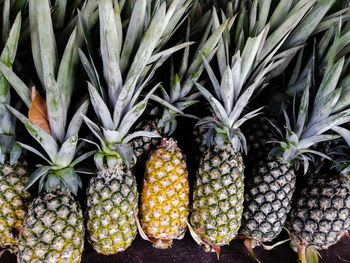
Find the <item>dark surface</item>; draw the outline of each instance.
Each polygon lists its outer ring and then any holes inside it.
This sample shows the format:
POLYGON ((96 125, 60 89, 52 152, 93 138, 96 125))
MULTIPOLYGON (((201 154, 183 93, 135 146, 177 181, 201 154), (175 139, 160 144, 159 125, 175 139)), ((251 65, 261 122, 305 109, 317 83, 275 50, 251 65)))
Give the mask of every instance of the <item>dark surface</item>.
MULTIPOLYGON (((108 263, 112 262, 125 263, 165 263, 169 262, 190 263, 228 262, 247 263, 253 263, 255 262, 249 255, 243 245, 243 240, 233 240, 229 246, 222 247, 220 258, 218 262, 215 253, 205 253, 191 238, 188 233, 183 240, 175 240, 172 248, 165 250, 154 249, 150 243, 145 241, 138 236, 131 246, 125 252, 112 256, 105 256, 97 254, 87 242, 85 244, 85 250, 83 254, 82 262, 91 263, 108 263)), ((270 251, 264 251, 261 247, 254 250, 258 259, 263 263, 293 263, 297 262, 296 254, 288 247, 288 242, 270 251)), ((339 243, 332 247, 327 251, 322 251, 320 263, 341 263, 350 262, 350 239, 344 237, 339 243)), ((6 252, 0 260, 1 263, 16 263, 16 257, 6 252)))

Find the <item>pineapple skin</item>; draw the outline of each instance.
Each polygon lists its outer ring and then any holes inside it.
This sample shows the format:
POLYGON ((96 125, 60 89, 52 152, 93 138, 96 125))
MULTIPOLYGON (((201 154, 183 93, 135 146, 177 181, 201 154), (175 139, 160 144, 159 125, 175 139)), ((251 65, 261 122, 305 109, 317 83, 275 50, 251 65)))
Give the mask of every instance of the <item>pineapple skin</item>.
MULTIPOLYGON (((144 136, 142 137, 138 137, 132 140, 129 144, 133 149, 134 153, 138 160, 141 160, 147 158, 151 151, 159 145, 161 140, 160 138, 152 138, 144 136)), ((157 127, 156 122, 152 120, 147 119, 142 121, 137 124, 134 130, 137 131, 141 130, 144 131, 152 132, 156 133, 160 135, 162 134, 161 130, 157 127)))
POLYGON ((1 165, 0 170, 0 247, 4 248, 8 248, 11 252, 16 253, 18 249, 19 236, 27 210, 28 204, 30 200, 30 196, 29 192, 24 190, 25 185, 28 180, 28 165, 26 161, 22 159, 20 159, 12 166, 8 163, 1 165))
POLYGON ((258 169, 254 172, 252 177, 248 180, 245 195, 245 203, 242 224, 241 233, 248 238, 253 239, 259 242, 266 242, 271 241, 278 236, 282 230, 287 218, 287 216, 291 208, 292 197, 295 190, 296 176, 292 165, 283 163, 283 158, 272 155, 272 156, 267 157, 265 161, 260 162, 258 169))
POLYGON ((138 213, 138 194, 136 180, 130 169, 121 163, 114 168, 106 168, 97 172, 96 176, 91 178, 87 191, 87 226, 88 240, 99 254, 110 255, 121 252, 127 249, 135 238, 137 234, 137 226, 135 217, 138 213))
POLYGON ((333 175, 310 176, 305 185, 297 195, 295 203, 291 211, 290 218, 287 225, 292 239, 297 241, 300 245, 311 246, 319 250, 323 249, 327 249, 332 245, 338 242, 341 238, 350 228, 350 187, 349 180, 346 175, 337 174, 333 175))
POLYGON ((205 243, 214 246, 222 246, 228 244, 237 234, 240 226, 243 209, 244 191, 244 167, 241 154, 235 151, 231 145, 226 145, 222 147, 216 146, 208 149, 201 160, 194 187, 193 201, 190 220, 192 227, 196 233, 205 243))
POLYGON ((47 193, 43 193, 32 202, 28 210, 28 213, 24 221, 23 231, 21 233, 19 246, 18 261, 22 263, 27 262, 66 262, 71 263, 80 262, 84 245, 84 221, 81 207, 72 194, 68 191, 57 190, 47 193))
POLYGON ((157 149, 152 152, 146 164, 145 174, 141 198, 141 224, 146 234, 153 243, 156 248, 166 248, 172 245, 173 239, 181 239, 185 233, 186 227, 186 223, 189 213, 189 188, 188 173, 184 155, 177 146, 176 142, 172 139, 167 139, 163 138, 162 143, 157 149))

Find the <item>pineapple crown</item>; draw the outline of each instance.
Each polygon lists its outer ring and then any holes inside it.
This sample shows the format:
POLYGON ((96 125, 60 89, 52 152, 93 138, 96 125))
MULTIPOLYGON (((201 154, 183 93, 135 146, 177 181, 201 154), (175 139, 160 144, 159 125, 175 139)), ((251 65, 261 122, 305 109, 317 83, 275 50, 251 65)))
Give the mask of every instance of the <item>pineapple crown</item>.
MULTIPOLYGON (((217 49, 216 47, 227 24, 234 21, 230 19, 224 21, 220 26, 214 23, 216 12, 215 8, 212 9, 212 18, 205 16, 206 22, 205 31, 191 60, 189 56, 190 52, 190 46, 185 46, 178 73, 174 73, 174 64, 171 62, 170 73, 170 81, 169 94, 161 85, 160 89, 162 93, 161 97, 153 94, 151 98, 164 106, 161 117, 158 122, 158 127, 162 129, 164 134, 171 135, 176 130, 177 124, 176 117, 181 116, 193 118, 197 118, 194 116, 183 112, 186 108, 198 102, 197 98, 200 96, 200 92, 193 92, 194 81, 197 81, 200 77, 204 69, 203 65, 202 54, 209 62, 213 58, 217 49)), ((185 41, 192 44, 194 42, 189 42, 191 27, 191 19, 188 19, 185 41)), ((155 107, 150 114, 157 115, 160 111, 159 107, 155 107)), ((196 23, 192 26, 193 30, 199 27, 196 23)), ((203 24, 202 20, 197 23, 203 24)))
POLYGON ((345 128, 338 126, 336 126, 332 128, 332 130, 340 135, 344 139, 345 143, 345 144, 342 143, 338 145, 333 149, 332 149, 330 154, 335 155, 336 159, 332 167, 336 169, 345 175, 349 175, 350 173, 350 131, 345 128))
MULTIPOLYGON (((319 155, 327 159, 331 159, 323 153, 309 149, 311 146, 319 142, 332 140, 338 138, 338 135, 328 134, 324 134, 333 128, 349 121, 350 119, 350 110, 348 106, 350 98, 349 96, 342 96, 342 88, 340 80, 341 75, 344 65, 344 56, 336 62, 334 54, 329 58, 328 64, 321 82, 315 91, 314 97, 311 91, 314 68, 314 62, 310 63, 307 77, 304 83, 303 92, 300 101, 298 112, 296 115, 296 102, 298 98, 297 92, 295 94, 293 104, 291 105, 292 119, 288 116, 287 109, 283 109, 285 120, 285 136, 283 137, 281 130, 275 127, 283 138, 283 141, 277 141, 279 145, 272 150, 271 154, 277 154, 282 156, 285 162, 291 162, 295 160, 304 160, 304 173, 308 171, 309 161, 313 160, 313 154, 319 155)), ((337 37, 331 48, 335 54, 336 49, 334 48, 337 42, 337 37)))
MULTIPOLYGON (((11 100, 10 88, 8 83, 2 73, 0 71, 0 120, 1 118, 0 127, 0 163, 3 165, 7 158, 6 157, 7 153, 10 153, 10 165, 12 165, 17 161, 21 154, 21 147, 14 141, 15 131, 15 119, 6 107, 6 104, 9 104, 11 100)), ((19 12, 10 30, 9 27, 10 23, 9 18, 9 8, 4 8, 4 24, 8 24, 3 26, 3 35, 7 37, 7 39, 4 39, 4 44, 5 43, 0 56, 0 62, 10 68, 12 67, 15 59, 18 43, 20 33, 21 23, 21 13, 19 12)))
MULTIPOLYGON (((249 14, 244 3, 239 7, 240 12, 237 12, 239 6, 229 3, 226 15, 236 21, 227 27, 220 41, 216 55, 221 78, 221 85, 217 79, 208 62, 203 61, 216 94, 215 99, 210 92, 197 83, 198 88, 211 105, 216 115, 217 121, 211 117, 206 117, 200 120, 196 125, 205 125, 209 130, 207 144, 223 144, 228 142, 232 143, 235 150, 239 151, 243 150, 246 152, 246 144, 244 135, 239 128, 245 121, 256 116, 262 108, 254 110, 241 117, 242 113, 254 93, 262 89, 256 89, 269 79, 280 74, 288 64, 297 51, 302 48, 302 45, 311 33, 328 10, 331 5, 330 1, 321 5, 315 1, 300 0, 293 5, 291 2, 281 1, 269 17, 271 2, 265 1, 261 3, 248 1, 251 5, 249 14), (312 12, 314 16, 313 20, 309 17, 312 12), (309 21, 308 26, 304 25, 304 21, 309 21), (249 24, 248 28, 245 22, 248 18, 249 24)), ((219 24, 219 18, 215 15, 214 23, 219 24)), ((222 11, 221 15, 222 19, 227 18, 222 11)))
MULTIPOLYGON (((80 58, 91 80, 88 85, 91 101, 102 127, 100 127, 84 116, 84 121, 100 142, 99 151, 95 156, 96 166, 100 169, 104 168, 105 159, 108 167, 113 167, 123 160, 128 166, 134 157, 132 149, 127 143, 134 138, 143 136, 152 137, 159 137, 157 133, 139 131, 129 134, 130 129, 144 111, 151 96, 160 84, 155 85, 142 100, 138 102, 141 92, 146 86, 159 66, 173 53, 189 44, 185 43, 165 50, 161 49, 176 29, 179 22, 186 12, 191 1, 177 0, 162 2, 150 7, 150 1, 144 0, 137 0, 128 18, 122 19, 123 10, 118 1, 102 0, 99 3, 100 33, 100 46, 102 58, 104 78, 107 86, 106 92, 102 87, 92 59, 88 59, 82 51, 80 51, 80 58), (128 21, 128 25, 126 31, 122 25, 128 21), (149 9, 153 6, 153 10, 150 14, 149 9)), ((85 37, 90 57, 95 57, 89 30, 84 30, 85 37)), ((86 24, 81 18, 81 25, 86 24)))
MULTIPOLYGON (((46 95, 46 101, 39 96, 34 87, 31 97, 30 89, 23 83, 8 66, 0 62, 0 70, 7 80, 13 87, 29 109, 29 119, 8 104, 7 107, 24 125, 33 138, 43 147, 48 157, 31 146, 18 142, 20 146, 36 154, 46 161, 48 165, 39 165, 28 180, 26 187, 27 189, 40 178, 39 191, 43 190, 49 191, 59 188, 63 190, 67 189, 76 195, 78 187, 82 186, 81 181, 74 168, 77 164, 92 155, 94 151, 86 153, 74 159, 77 151, 78 141, 78 133, 82 123, 82 114, 86 114, 88 107, 88 100, 84 99, 73 116, 67 128, 67 116, 73 90, 75 72, 74 67, 79 61, 76 48, 79 29, 73 30, 63 53, 61 64, 57 64, 57 51, 50 10, 50 4, 48 0, 34 0, 29 2, 29 12, 33 57, 38 76, 46 95)), ((93 14, 93 7, 84 15, 89 16, 93 14)))

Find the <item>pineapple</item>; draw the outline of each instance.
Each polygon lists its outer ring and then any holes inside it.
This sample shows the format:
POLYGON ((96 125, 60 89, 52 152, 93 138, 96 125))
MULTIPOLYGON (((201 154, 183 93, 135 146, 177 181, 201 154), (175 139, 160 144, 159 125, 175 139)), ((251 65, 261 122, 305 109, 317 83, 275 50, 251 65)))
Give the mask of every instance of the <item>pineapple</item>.
POLYGON ((6 106, 25 126, 30 135, 38 142, 45 151, 48 157, 41 153, 32 146, 17 142, 21 147, 34 153, 46 161, 46 165, 38 164, 36 169, 30 177, 24 189, 27 189, 39 180, 39 190, 41 194, 32 201, 24 220, 19 239, 18 262, 80 262, 83 250, 85 233, 83 216, 81 208, 74 196, 82 185, 81 181, 74 166, 94 153, 89 152, 74 159, 78 142, 78 132, 83 121, 81 115, 87 113, 88 103, 87 99, 80 105, 67 126, 68 107, 70 103, 74 85, 73 79, 75 72, 67 70, 77 63, 76 59, 71 58, 78 38, 76 28, 72 33, 63 54, 62 61, 58 66, 56 60, 56 44, 54 36, 50 10, 50 2, 46 0, 34 0, 29 2, 29 15, 31 27, 31 35, 33 56, 38 76, 46 96, 47 104, 33 86, 31 94, 29 87, 18 78, 7 65, 0 63, 0 71, 16 91, 29 109, 28 118, 12 107, 6 106))
MULTIPOLYGON (((337 13, 324 17, 334 2, 326 0, 317 2, 309 1, 294 1, 294 3, 286 1, 281 1, 275 6, 269 1, 254 3, 247 1, 240 5, 234 1, 226 2, 227 10, 240 10, 240 22, 249 19, 249 27, 243 27, 240 37, 249 36, 256 28, 260 28, 268 22, 270 27, 268 35, 273 39, 273 36, 282 35, 284 24, 296 10, 302 11, 301 6, 311 5, 310 11, 306 13, 303 19, 287 37, 278 53, 282 54, 286 52, 291 54, 285 62, 285 63, 273 71, 268 78, 276 77, 282 73, 291 61, 296 53, 312 34, 320 32, 329 28, 333 29, 333 27, 339 20, 335 19, 331 22, 330 17, 342 17, 337 13)), ((280 106, 282 105, 281 101, 292 100, 294 92, 300 88, 300 84, 307 75, 307 69, 300 72, 302 53, 301 51, 293 75, 288 84, 291 90, 284 91, 279 87, 270 87, 266 88, 265 98, 268 98, 268 103, 264 100, 254 99, 252 110, 261 106, 266 106, 267 108, 264 112, 266 116, 260 116, 258 120, 254 121, 249 121, 241 128, 246 135, 249 154, 246 157, 248 174, 251 174, 251 168, 255 167, 270 151, 274 145, 273 143, 265 143, 271 141, 275 136, 274 132, 269 120, 276 125, 283 121, 283 116, 280 106)), ((322 157, 315 156, 315 162, 310 164, 309 168, 316 171, 322 168, 323 161, 322 157)), ((316 144, 314 147, 321 150, 323 146, 330 147, 327 145, 320 145, 316 144)), ((320 45, 325 44, 325 41, 320 41, 320 45)), ((318 57, 323 60, 321 53, 318 57)))
MULTIPOLYGON (((0 130, 0 216, 0 248, 7 249, 12 252, 17 252, 19 236, 27 210, 27 206, 30 199, 30 193, 23 188, 28 180, 28 163, 21 155, 21 147, 14 141, 15 135, 15 122, 5 105, 9 103, 11 99, 9 86, 4 76, 0 72, 0 88, 1 92, 0 99, 0 113, 1 117, 0 130)), ((19 12, 12 26, 11 30, 6 31, 4 26, 3 34, 8 37, 0 57, 0 61, 10 68, 13 65, 16 53, 21 25, 21 15, 19 12)))
POLYGON ((146 164, 145 175, 141 198, 141 218, 142 226, 149 239, 153 243, 156 248, 166 248, 172 245, 172 240, 183 238, 186 228, 186 222, 189 212, 189 188, 188 173, 184 156, 174 140, 163 138, 160 146, 152 152, 146 164))
MULTIPOLYGON (((209 133, 205 136, 209 147, 201 159, 194 188, 193 201, 190 220, 193 228, 191 232, 198 243, 203 244, 206 251, 215 251, 219 255, 220 247, 229 243, 237 234, 240 226, 243 209, 244 179, 244 165, 242 159, 242 151, 247 152, 246 138, 240 128, 243 123, 259 114, 261 108, 248 112, 241 116, 253 94, 275 71, 284 66, 299 47, 275 55, 283 44, 289 33, 295 28, 315 2, 300 1, 291 9, 287 19, 281 23, 280 27, 272 27, 276 22, 266 25, 260 24, 259 20, 251 20, 252 23, 247 40, 243 31, 243 13, 237 18, 229 13, 227 15, 239 20, 233 30, 231 21, 221 40, 217 50, 216 56, 221 77, 221 84, 217 79, 208 62, 204 62, 215 93, 215 97, 197 82, 197 87, 209 102, 215 114, 215 118, 209 116, 201 119, 197 124, 207 128, 209 133), (231 38, 230 31, 236 33, 231 38), (235 53, 231 57, 230 52, 235 53)), ((218 27, 219 17, 215 16, 213 22, 218 27)), ((263 15, 260 9, 259 16, 263 15)))
MULTIPOLYGON (((182 48, 183 44, 166 50, 161 51, 161 48, 172 33, 180 19, 186 10, 189 2, 175 0, 152 6, 150 1, 142 0, 137 0, 131 12, 131 17, 121 15, 124 11, 117 1, 108 0, 100 0, 99 5, 100 29, 100 42, 105 81, 107 85, 107 90, 102 89, 96 77, 92 77, 88 87, 92 104, 100 122, 100 127, 84 116, 84 120, 87 125, 100 141, 99 151, 95 155, 95 162, 97 169, 97 174, 91 178, 86 194, 87 204, 87 224, 88 240, 97 252, 106 255, 114 254, 126 250, 131 244, 137 234, 138 212, 138 193, 136 185, 136 179, 130 167, 136 160, 130 143, 134 138, 145 137, 156 138, 160 135, 151 131, 136 131, 129 133, 132 127, 143 113, 152 94, 159 85, 158 84, 150 90, 142 101, 138 102, 139 95, 162 62, 176 50, 182 48), (129 21, 127 29, 121 26, 125 21, 129 21), (149 10, 154 6, 153 12, 149 10)), ((97 76, 92 63, 87 58, 84 53, 80 52, 81 59, 89 74, 93 72, 97 76)), ((93 50, 89 49, 90 56, 93 57, 93 50)))
MULTIPOLYGON (((329 159, 327 155, 312 149, 312 145, 334 139, 335 135, 325 133, 335 126, 346 122, 350 112, 347 108, 338 110, 338 106, 343 103, 340 95, 342 91, 341 85, 337 85, 344 63, 344 58, 339 59, 335 64, 333 55, 329 60, 329 65, 321 83, 316 90, 316 95, 312 97, 311 88, 313 67, 313 63, 309 64, 308 74, 303 86, 304 90, 300 100, 299 112, 295 116, 294 107, 289 112, 288 109, 283 109, 285 118, 285 135, 281 141, 276 141, 277 145, 265 159, 260 162, 247 184, 247 191, 245 197, 245 209, 243 215, 243 221, 241 231, 242 235, 247 238, 246 245, 252 254, 252 247, 271 241, 278 236, 286 222, 287 216, 291 208, 292 197, 295 190, 296 176, 296 172, 302 160, 305 175, 307 173, 309 165, 314 159, 313 155, 320 155, 321 157, 329 159), (289 113, 293 113, 292 117, 289 113)), ((295 102, 299 98, 296 93, 295 102)), ((278 130, 279 133, 282 137, 282 131, 278 130)))
MULTIPOLYGON (((141 221, 142 227, 145 233, 156 248, 167 248, 172 245, 173 239, 179 239, 183 238, 186 228, 186 223, 189 212, 189 190, 188 173, 184 155, 172 138, 168 138, 164 137, 161 144, 149 155, 146 165, 145 174, 142 192, 141 207, 141 221)), ((203 70, 202 58, 199 52, 195 54, 191 61, 189 61, 189 45, 184 50, 179 73, 174 75, 173 66, 171 66, 170 79, 171 79, 169 93, 164 89, 162 89, 163 99, 154 95, 151 97, 162 104, 162 109, 154 109, 155 112, 161 112, 162 114, 157 123, 159 127, 167 137, 170 137, 176 129, 177 125, 176 117, 181 116, 193 116, 182 113, 186 108, 197 102, 195 99, 199 95, 192 91, 193 86, 193 82, 199 78, 203 70)), ((201 43, 197 49, 210 59, 213 57, 213 52, 228 21, 225 21, 219 28, 213 29, 213 33, 209 35, 212 24, 209 24, 203 37, 201 43)), ((190 28, 190 23, 187 24, 186 42, 189 40, 190 28)))
MULTIPOLYGON (((133 149, 135 156, 141 161, 154 149, 160 144, 161 139, 159 138, 152 138, 144 136, 143 137, 139 137, 132 140, 129 144, 133 149)), ((134 130, 136 131, 141 130, 158 134, 161 136, 162 132, 160 128, 159 128, 154 120, 146 119, 138 123, 137 124, 134 130)))
POLYGON ((306 180, 305 185, 296 195, 287 224, 292 244, 297 250, 301 262, 307 262, 307 255, 313 254, 316 259, 318 259, 317 250, 325 250, 340 240, 340 238, 347 234, 350 227, 350 182, 348 173, 349 171, 349 163, 350 131, 340 127, 334 127, 333 130, 342 136, 345 140, 347 145, 338 144, 332 152, 337 159, 333 167, 338 171, 330 171, 329 174, 311 174, 306 180))

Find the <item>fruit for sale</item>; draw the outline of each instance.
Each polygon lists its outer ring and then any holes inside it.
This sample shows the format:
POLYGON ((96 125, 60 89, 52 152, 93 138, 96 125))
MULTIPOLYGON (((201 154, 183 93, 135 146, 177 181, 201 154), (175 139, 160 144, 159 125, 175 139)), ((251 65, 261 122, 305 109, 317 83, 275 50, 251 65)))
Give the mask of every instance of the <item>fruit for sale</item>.
POLYGON ((83 186, 74 166, 94 153, 90 152, 75 158, 78 141, 78 132, 83 121, 81 115, 87 113, 88 103, 87 99, 78 106, 78 110, 74 113, 70 123, 66 123, 74 85, 74 71, 69 71, 76 62, 72 57, 76 42, 77 30, 73 31, 68 42, 59 65, 56 60, 56 44, 50 12, 50 4, 48 0, 34 0, 29 2, 29 15, 31 27, 31 34, 33 57, 38 75, 45 94, 46 100, 40 96, 35 87, 31 90, 13 72, 6 64, 0 62, 0 70, 7 80, 13 87, 29 109, 28 118, 12 107, 6 106, 25 126, 30 135, 38 142, 45 151, 48 157, 36 149, 36 145, 29 145, 17 142, 21 147, 34 153, 46 161, 46 165, 39 164, 28 180, 25 190, 39 180, 39 191, 42 192, 30 205, 21 230, 19 243, 18 260, 22 262, 80 262, 84 244, 84 223, 82 211, 79 204, 74 197, 77 193, 79 187, 83 186))
MULTIPOLYGON (((134 151, 130 142, 136 138, 143 137, 158 138, 160 134, 150 131, 141 130, 130 133, 132 127, 143 113, 150 97, 160 84, 156 84, 140 102, 140 94, 147 85, 157 68, 174 52, 189 44, 181 44, 162 51, 163 46, 175 29, 179 21, 187 9, 189 2, 175 0, 154 5, 145 0, 137 0, 132 10, 130 17, 123 17, 118 2, 109 0, 101 0, 99 4, 100 30, 100 44, 103 66, 104 77, 107 88, 103 89, 98 80, 98 74, 94 67, 93 62, 88 60, 84 53, 80 52, 81 59, 91 80, 88 84, 88 88, 92 104, 100 123, 100 127, 84 115, 84 121, 100 142, 99 151, 95 155, 95 163, 98 170, 96 175, 91 178, 87 191, 87 221, 88 239, 96 251, 106 255, 115 254, 123 251, 130 246, 137 234, 138 194, 135 176, 129 165, 135 163, 134 151), (123 29, 122 24, 128 20, 128 26, 123 29)), ((94 50, 89 48, 90 57, 94 57, 94 50)), ((84 32, 88 42, 88 32, 84 32)))

